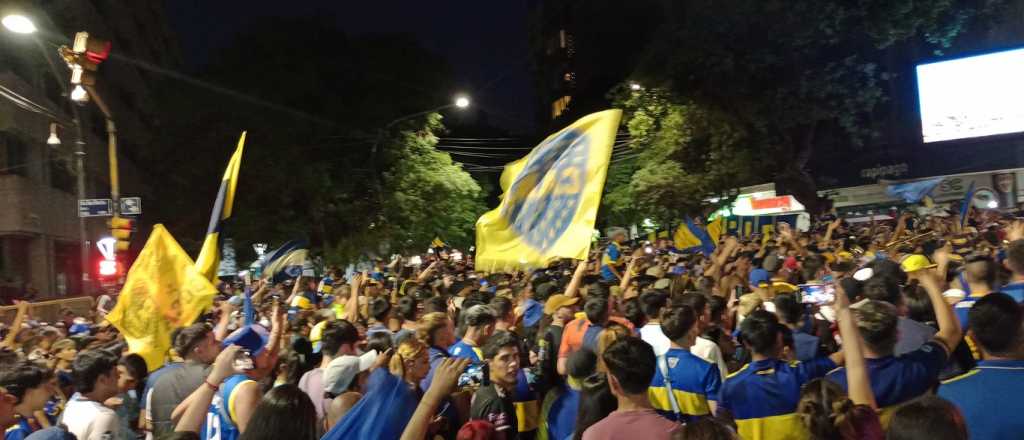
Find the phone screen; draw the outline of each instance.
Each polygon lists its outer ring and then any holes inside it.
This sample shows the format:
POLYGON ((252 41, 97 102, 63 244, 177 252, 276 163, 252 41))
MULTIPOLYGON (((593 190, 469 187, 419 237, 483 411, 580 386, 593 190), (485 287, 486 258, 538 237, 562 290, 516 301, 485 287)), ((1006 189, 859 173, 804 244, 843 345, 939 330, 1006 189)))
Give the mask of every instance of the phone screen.
POLYGON ((798 286, 800 290, 802 303, 807 304, 820 305, 834 302, 835 298, 835 285, 830 283, 828 284, 804 284, 798 286))

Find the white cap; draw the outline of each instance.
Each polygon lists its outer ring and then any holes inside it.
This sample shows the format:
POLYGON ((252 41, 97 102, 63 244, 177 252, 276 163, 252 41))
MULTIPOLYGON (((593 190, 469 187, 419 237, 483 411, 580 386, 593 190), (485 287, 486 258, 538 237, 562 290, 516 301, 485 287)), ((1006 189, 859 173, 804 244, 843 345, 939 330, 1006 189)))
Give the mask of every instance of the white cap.
POLYGON ((377 352, 373 349, 359 356, 344 355, 332 360, 324 371, 323 376, 323 380, 324 392, 336 395, 344 393, 349 387, 358 374, 370 369, 374 362, 377 356, 377 352))

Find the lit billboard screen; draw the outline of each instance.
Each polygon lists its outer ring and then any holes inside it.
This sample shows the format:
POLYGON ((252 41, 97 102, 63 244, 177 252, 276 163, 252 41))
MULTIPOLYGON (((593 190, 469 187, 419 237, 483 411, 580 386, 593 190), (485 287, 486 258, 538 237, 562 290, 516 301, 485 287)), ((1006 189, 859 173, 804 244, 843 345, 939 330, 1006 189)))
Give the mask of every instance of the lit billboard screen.
POLYGON ((925 143, 1020 132, 1024 132, 1024 48, 1010 50, 963 58, 918 65, 916 68, 923 137, 925 143))

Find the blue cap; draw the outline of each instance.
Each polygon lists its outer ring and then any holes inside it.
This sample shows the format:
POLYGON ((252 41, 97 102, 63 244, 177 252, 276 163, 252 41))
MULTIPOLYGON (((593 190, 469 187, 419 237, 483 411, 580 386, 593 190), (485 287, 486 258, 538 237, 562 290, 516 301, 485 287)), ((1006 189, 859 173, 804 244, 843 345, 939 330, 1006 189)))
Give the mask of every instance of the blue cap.
POLYGON ((263 326, 256 324, 251 324, 238 329, 226 337, 222 343, 222 347, 227 347, 233 344, 237 345, 250 352, 251 356, 256 356, 261 353, 267 344, 268 336, 268 332, 263 326))
POLYGON ((531 327, 537 324, 541 319, 543 315, 543 305, 537 301, 532 299, 528 299, 525 306, 523 318, 523 324, 527 327, 531 327))
POLYGON ((87 323, 77 323, 69 327, 68 331, 69 335, 76 335, 84 333, 89 333, 91 330, 91 326, 87 323))
POLYGON ((764 269, 759 268, 751 271, 749 275, 749 284, 754 287, 756 287, 763 283, 768 283, 770 280, 770 274, 764 269))

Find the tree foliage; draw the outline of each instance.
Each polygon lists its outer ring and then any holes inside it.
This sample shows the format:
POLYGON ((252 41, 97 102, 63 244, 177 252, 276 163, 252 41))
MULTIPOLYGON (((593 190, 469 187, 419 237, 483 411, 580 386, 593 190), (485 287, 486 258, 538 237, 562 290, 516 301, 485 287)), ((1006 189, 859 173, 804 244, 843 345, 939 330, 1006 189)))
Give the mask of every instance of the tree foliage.
POLYGON ((853 2, 838 0, 745 0, 726 2, 698 1, 672 2, 666 9, 666 23, 645 51, 646 59, 636 76, 648 89, 637 92, 622 87, 612 93, 613 99, 627 111, 626 123, 640 155, 628 189, 609 188, 610 201, 621 209, 630 203, 646 215, 672 215, 702 211, 704 198, 717 196, 740 186, 774 180, 779 191, 795 195, 812 212, 823 210, 828 205, 816 195, 814 180, 806 166, 815 149, 857 148, 873 139, 881 123, 881 104, 888 100, 892 76, 905 73, 910 62, 894 63, 891 58, 922 46, 936 52, 949 47, 972 24, 989 19, 1006 2, 999 0, 956 1, 872 0, 853 2), (632 192, 633 198, 618 197, 632 192))
POLYGON ((273 246, 290 239, 305 239, 332 264, 357 259, 365 252, 383 255, 410 247, 425 248, 436 233, 448 240, 462 240, 482 209, 479 186, 448 155, 433 148, 444 129, 438 114, 412 119, 382 131, 392 120, 447 102, 451 81, 450 68, 441 58, 420 47, 409 36, 384 34, 365 37, 350 37, 327 21, 302 19, 260 24, 217 57, 197 75, 204 81, 225 87, 219 91, 169 81, 159 96, 162 122, 157 141, 138 152, 137 161, 153 176, 162 177, 154 186, 156 200, 146 217, 166 224, 187 250, 196 251, 203 238, 221 175, 242 129, 249 131, 232 218, 224 233, 234 239, 241 260, 252 257, 249 243, 268 242, 273 246), (251 48, 274 48, 255 57, 251 48))

